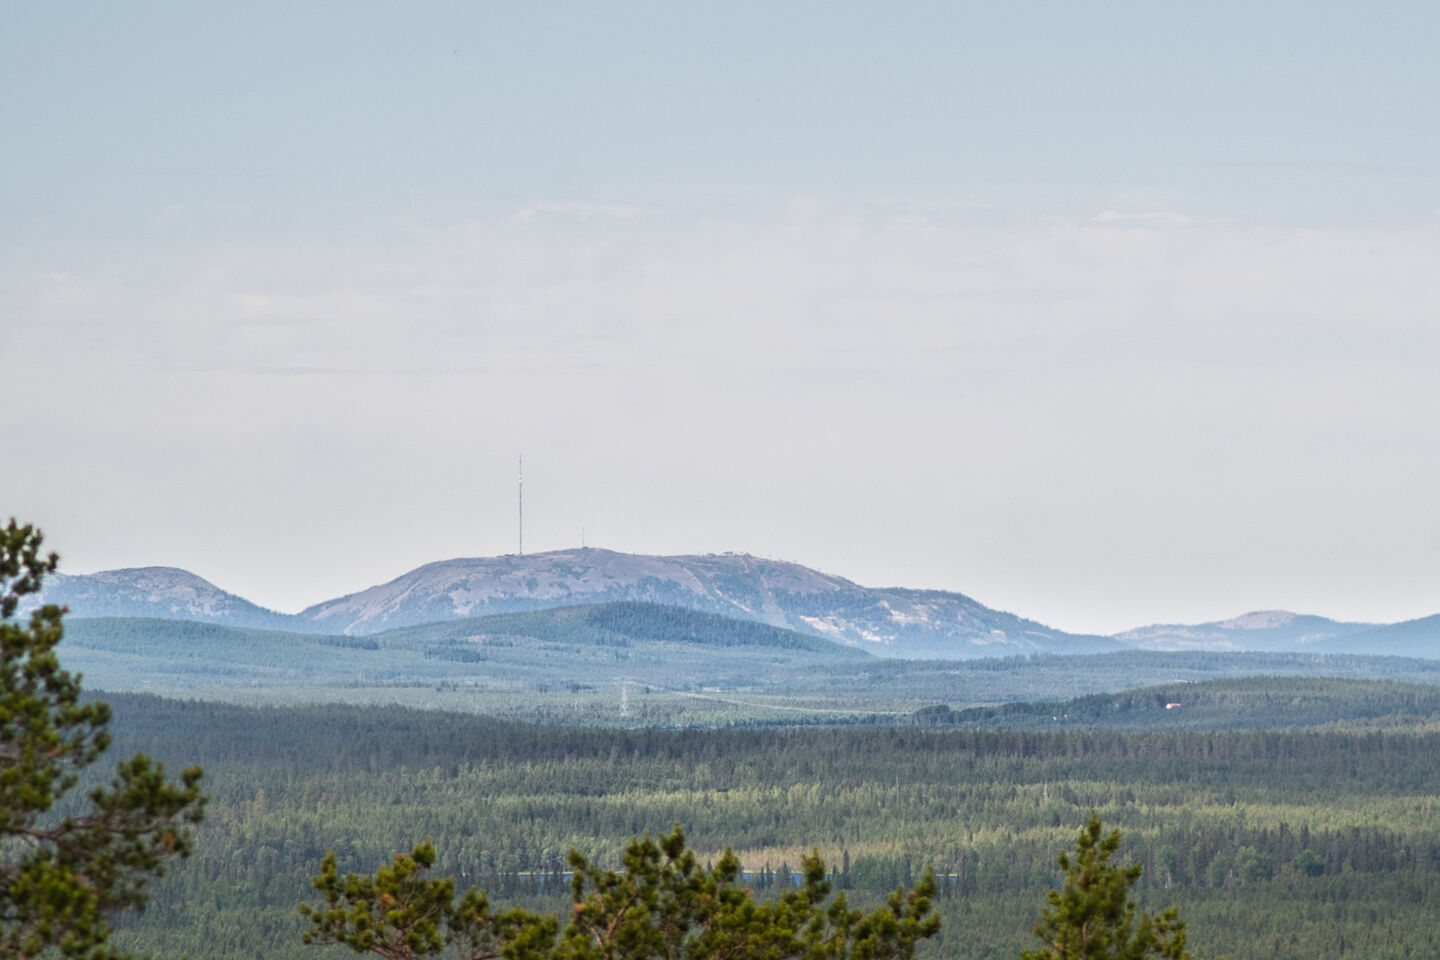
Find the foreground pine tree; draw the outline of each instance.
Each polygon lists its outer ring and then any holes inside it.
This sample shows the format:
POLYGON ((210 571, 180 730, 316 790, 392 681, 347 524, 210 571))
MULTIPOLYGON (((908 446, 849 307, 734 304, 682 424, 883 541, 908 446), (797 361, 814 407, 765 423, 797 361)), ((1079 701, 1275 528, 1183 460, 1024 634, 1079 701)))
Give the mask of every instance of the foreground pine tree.
POLYGON ((1062 889, 1048 893, 1048 904, 1034 930, 1045 945, 1039 950, 1021 952, 1021 960, 1194 960, 1185 946, 1185 927, 1174 907, 1157 915, 1139 911, 1130 891, 1141 875, 1142 865, 1118 866, 1111 862, 1122 836, 1117 829, 1107 834, 1093 810, 1086 826, 1080 831, 1074 853, 1062 852, 1057 860, 1066 877, 1062 889))
POLYGON ((44 577, 56 569, 58 557, 41 555, 41 532, 12 520, 0 533, 0 958, 58 955, 89 960, 122 957, 107 945, 110 918, 119 910, 144 907, 147 881, 163 874, 167 861, 190 852, 190 827, 201 818, 204 800, 199 791, 200 768, 185 770, 178 785, 166 779, 163 767, 142 754, 119 763, 110 784, 93 789, 85 800, 67 795, 78 783, 80 771, 97 761, 109 745, 107 705, 97 702, 82 703, 79 677, 61 669, 54 649, 62 637, 62 610, 52 605, 35 609, 23 623, 15 617, 26 597, 39 593, 44 577))
POLYGON ((898 888, 885 906, 869 914, 848 908, 843 892, 831 900, 824 864, 815 854, 804 860, 802 884, 771 901, 758 901, 742 883, 739 860, 728 850, 713 868, 701 868, 678 826, 668 835, 632 841, 625 853, 623 871, 602 870, 577 853, 571 853, 573 907, 562 930, 556 917, 521 910, 493 913, 484 894, 471 889, 457 899, 453 879, 426 876, 437 855, 428 841, 396 857, 373 876, 339 875, 333 853, 327 855, 313 884, 325 902, 300 908, 312 925, 303 938, 307 944, 341 944, 391 960, 438 956, 464 960, 692 960, 719 957, 742 960, 910 960, 918 941, 935 935, 940 925, 931 908, 936 885, 929 873, 910 893, 898 888))

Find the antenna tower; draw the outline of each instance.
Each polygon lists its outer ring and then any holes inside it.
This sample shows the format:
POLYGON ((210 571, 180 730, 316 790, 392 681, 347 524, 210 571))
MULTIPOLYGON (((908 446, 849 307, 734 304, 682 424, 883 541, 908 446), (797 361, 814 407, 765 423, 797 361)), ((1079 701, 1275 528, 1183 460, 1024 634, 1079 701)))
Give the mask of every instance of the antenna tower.
POLYGON ((523 557, 523 455, 520 455, 518 462, 517 492, 518 502, 518 555, 523 557))

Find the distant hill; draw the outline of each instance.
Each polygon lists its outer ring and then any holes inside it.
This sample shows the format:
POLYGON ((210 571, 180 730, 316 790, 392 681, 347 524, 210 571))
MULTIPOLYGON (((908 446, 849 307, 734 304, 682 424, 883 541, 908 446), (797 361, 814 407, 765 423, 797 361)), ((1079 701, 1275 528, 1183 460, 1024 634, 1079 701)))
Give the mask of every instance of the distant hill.
POLYGON ((1070 634, 987 607, 959 593, 892 588, 870 588, 795 564, 740 554, 692 556, 644 556, 597 549, 578 549, 529 555, 449 560, 425 565, 384 584, 308 608, 297 615, 318 630, 359 636, 390 628, 493 613, 514 612, 572 604, 636 601, 666 604, 767 623, 889 656, 958 658, 1044 652, 1087 653, 1121 649, 1123 645, 1111 638, 1070 634))
POLYGON ((1339 641, 1343 638, 1376 628, 1374 624, 1341 622, 1318 616, 1297 614, 1286 611, 1258 611, 1227 620, 1192 625, 1178 624, 1160 624, 1141 627, 1115 635, 1118 640, 1135 647, 1152 650, 1189 650, 1273 652, 1306 649, 1324 650, 1328 652, 1366 652, 1339 641))
MULTIPOLYGON (((578 722, 613 721, 616 696, 627 685, 640 693, 721 702, 725 718, 751 715, 753 711, 713 695, 721 689, 774 697, 825 689, 830 675, 881 662, 857 649, 765 624, 654 604, 620 603, 495 615, 399 628, 362 637, 239 628, 185 620, 133 618, 69 618, 61 651, 67 667, 81 671, 93 689, 158 692, 173 696, 265 702, 318 702, 355 697, 372 702, 405 702, 531 716, 536 713, 578 722)), ((791 714, 800 707, 786 705, 777 709, 791 714)))
POLYGON ((1388 625, 1372 627, 1315 643, 1311 648, 1318 652, 1432 658, 1440 657, 1440 614, 1388 625))
POLYGON ((112 570, 86 575, 49 574, 45 580, 42 602, 68 606, 76 617, 146 617, 185 620, 264 629, 294 629, 298 622, 294 617, 266 609, 225 591, 195 574, 173 567, 154 566, 112 570))
POLYGON ((1332 703, 1290 683, 1284 676, 1401 680, 1430 685, 1415 703, 1418 710, 1440 694, 1440 660, 1288 653, 1237 653, 1124 651, 1100 655, 1015 657, 944 661, 874 657, 860 650, 782 628, 675 607, 629 602, 567 607, 437 622, 358 636, 251 629, 176 619, 68 618, 60 654, 67 668, 83 673, 87 690, 150 692, 178 698, 268 704, 343 702, 418 706, 562 723, 680 726, 743 723, 905 723, 915 709, 943 703, 947 712, 973 711, 953 722, 1048 725, 1060 700, 1165 683, 1137 699, 1075 702, 1065 722, 1224 726, 1270 718, 1282 726, 1303 722, 1293 708, 1297 690, 1307 698, 1303 717, 1338 720, 1402 712, 1403 702, 1377 712, 1365 695, 1332 703), (1197 697, 1211 679, 1264 675, 1239 698, 1197 697), (1162 710, 1172 700, 1181 700, 1185 713, 1162 710))
POLYGON ((1017 702, 994 706, 954 709, 942 704, 915 711, 914 720, 921 725, 948 726, 952 725, 1035 727, 1052 729, 1065 727, 1204 730, 1294 727, 1357 723, 1369 726, 1432 724, 1440 720, 1440 685, 1335 677, 1270 677, 1251 676, 1210 680, 1198 683, 1175 683, 1057 701, 1017 702))
POLYGON ((683 608, 643 602, 613 602, 441 621, 389 630, 360 637, 331 637, 331 642, 366 643, 382 648, 422 651, 428 657, 472 662, 481 659, 503 660, 508 654, 502 652, 523 649, 528 654, 545 645, 572 647, 627 647, 638 651, 661 646, 686 659, 705 656, 756 655, 771 651, 784 651, 846 661, 865 661, 871 659, 864 651, 791 630, 683 608))

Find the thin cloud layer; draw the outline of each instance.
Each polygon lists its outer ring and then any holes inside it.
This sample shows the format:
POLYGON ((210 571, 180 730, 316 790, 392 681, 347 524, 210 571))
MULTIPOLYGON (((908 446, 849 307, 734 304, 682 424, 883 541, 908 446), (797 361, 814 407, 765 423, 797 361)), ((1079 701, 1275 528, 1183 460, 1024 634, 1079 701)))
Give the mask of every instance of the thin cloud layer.
POLYGON ((12 322, 6 347, 22 401, 3 412, 8 437, 45 457, 32 473, 9 472, 0 491, 14 511, 46 520, 82 569, 156 561, 190 567, 261 602, 291 609, 443 556, 511 550, 513 457, 525 451, 535 549, 573 545, 584 525, 593 543, 658 553, 742 549, 809 562, 863 581, 949 587, 1076 631, 1215 612, 1211 594, 1236 607, 1299 606, 1353 618, 1388 619, 1433 612, 1416 606, 1440 568, 1440 514, 1425 490, 1439 465, 1431 432, 1440 408, 1430 377, 1440 341, 1440 227, 1291 227, 1187 219, 1172 212, 1062 216, 947 199, 748 198, 735 196, 646 203, 542 204, 375 222, 335 220, 253 227, 244 238, 197 213, 131 247, 96 242, 56 257, 7 257, 0 286, 12 322))

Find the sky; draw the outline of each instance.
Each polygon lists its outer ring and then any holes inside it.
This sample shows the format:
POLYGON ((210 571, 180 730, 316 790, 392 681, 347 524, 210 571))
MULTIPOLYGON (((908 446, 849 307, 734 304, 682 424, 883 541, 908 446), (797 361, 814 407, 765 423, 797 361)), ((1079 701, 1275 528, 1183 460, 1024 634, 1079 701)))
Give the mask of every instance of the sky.
POLYGON ((1430 3, 288 3, 137 3, 0 6, 0 427, 0 514, 39 524, 69 573, 154 564, 184 567, 259 604, 290 612, 444 558, 515 552, 517 458, 524 454, 526 552, 581 545, 663 554, 739 551, 802 563, 870 585, 944 588, 1069 631, 1114 632, 1150 622, 1197 622, 1275 608, 1383 623, 1440 613, 1440 128, 1432 116, 1440 79, 1440 7, 1430 3))

